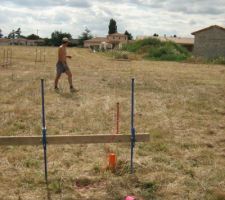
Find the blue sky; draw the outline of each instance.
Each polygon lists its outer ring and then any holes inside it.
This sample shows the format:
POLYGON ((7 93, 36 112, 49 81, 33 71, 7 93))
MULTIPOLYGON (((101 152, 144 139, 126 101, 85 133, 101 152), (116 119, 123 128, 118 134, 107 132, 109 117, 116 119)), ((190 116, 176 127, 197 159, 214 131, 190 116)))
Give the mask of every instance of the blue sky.
POLYGON ((151 0, 115 0, 111 1, 107 0, 99 1, 101 0, 1 0, 0 11, 0 28, 5 36, 13 29, 20 27, 24 36, 33 33, 37 33, 37 28, 40 36, 45 37, 49 37, 54 30, 60 30, 71 33, 75 39, 87 26, 91 30, 93 35, 100 36, 106 36, 108 29, 108 24, 111 17, 117 21, 118 31, 123 33, 126 29, 135 36, 140 35, 151 35, 155 33, 162 35, 171 35, 176 34, 179 36, 184 36, 191 37, 190 33, 199 29, 215 24, 225 26, 225 0, 151 0))

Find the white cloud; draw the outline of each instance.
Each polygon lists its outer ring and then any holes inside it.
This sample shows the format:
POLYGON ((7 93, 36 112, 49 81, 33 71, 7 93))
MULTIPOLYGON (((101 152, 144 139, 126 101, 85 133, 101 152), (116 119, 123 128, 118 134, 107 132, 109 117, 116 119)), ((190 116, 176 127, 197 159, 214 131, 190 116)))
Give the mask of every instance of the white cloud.
POLYGON ((90 29, 94 35, 106 35, 108 30, 108 24, 111 17, 117 20, 118 31, 123 32, 126 30, 130 31, 133 35, 151 35, 154 33, 171 35, 175 34, 183 36, 190 36, 191 32, 213 24, 225 25, 225 0, 215 0, 212 4, 212 0, 159 0, 116 0, 112 1, 108 0, 103 1, 97 0, 9 0, 2 0, 0 8, 0 28, 6 36, 12 29, 21 28, 24 35, 35 33, 38 28, 41 37, 49 37, 54 30, 61 30, 65 32, 70 32, 75 38, 83 31, 86 26, 90 29))

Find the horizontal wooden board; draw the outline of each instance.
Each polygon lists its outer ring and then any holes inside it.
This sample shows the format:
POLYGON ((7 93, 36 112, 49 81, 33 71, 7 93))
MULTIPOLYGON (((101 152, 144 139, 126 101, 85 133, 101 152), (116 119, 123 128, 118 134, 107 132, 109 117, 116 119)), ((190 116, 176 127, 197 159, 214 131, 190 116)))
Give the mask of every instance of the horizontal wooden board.
MULTIPOLYGON (((88 144, 107 143, 129 143, 130 141, 130 135, 124 135, 120 134, 108 135, 104 134, 106 135, 54 135, 56 136, 52 135, 47 136, 47 144, 53 145, 68 144, 88 144)), ((0 145, 42 145, 42 136, 1 136, 0 139, 0 145)), ((136 137, 136 142, 145 142, 150 140, 150 135, 148 134, 137 134, 136 137)))

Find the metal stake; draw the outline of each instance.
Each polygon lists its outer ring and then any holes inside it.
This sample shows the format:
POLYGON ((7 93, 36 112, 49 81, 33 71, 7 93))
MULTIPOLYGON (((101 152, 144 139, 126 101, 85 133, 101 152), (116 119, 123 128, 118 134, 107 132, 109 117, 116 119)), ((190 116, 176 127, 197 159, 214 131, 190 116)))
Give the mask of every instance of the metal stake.
POLYGON ((47 130, 46 132, 45 116, 45 109, 44 94, 44 79, 41 79, 41 87, 42 103, 42 139, 44 154, 44 162, 45 178, 46 184, 48 183, 48 179, 47 166, 47 141, 46 136, 47 130))
POLYGON ((132 166, 130 166, 131 170, 131 174, 133 174, 134 170, 133 163, 134 155, 135 139, 136 141, 135 136, 134 120, 134 78, 132 78, 131 87, 131 161, 130 165, 132 166))

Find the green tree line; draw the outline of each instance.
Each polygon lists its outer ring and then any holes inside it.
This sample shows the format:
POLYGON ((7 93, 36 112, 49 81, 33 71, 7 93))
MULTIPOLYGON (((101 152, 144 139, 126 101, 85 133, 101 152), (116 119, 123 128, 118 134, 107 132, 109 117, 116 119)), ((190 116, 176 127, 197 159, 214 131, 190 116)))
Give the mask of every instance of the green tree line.
MULTIPOLYGON (((57 30, 53 32, 52 33, 50 38, 42 38, 35 34, 31 34, 27 36, 25 36, 21 34, 22 32, 20 28, 11 31, 8 35, 4 37, 2 29, 0 29, 0 38, 7 38, 12 39, 21 38, 33 40, 37 40, 42 39, 43 41, 41 44, 45 46, 58 46, 61 44, 62 40, 62 38, 66 37, 71 41, 70 45, 73 46, 83 46, 85 40, 87 40, 93 38, 93 36, 90 30, 86 27, 84 31, 79 35, 77 39, 73 39, 71 34, 66 32, 59 31, 57 30)), ((108 29, 108 34, 110 34, 117 33, 117 24, 116 20, 112 19, 110 19, 108 29)), ((130 33, 126 30, 124 34, 127 35, 129 40, 132 40, 133 38, 132 34, 130 33)))

